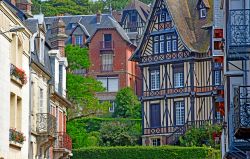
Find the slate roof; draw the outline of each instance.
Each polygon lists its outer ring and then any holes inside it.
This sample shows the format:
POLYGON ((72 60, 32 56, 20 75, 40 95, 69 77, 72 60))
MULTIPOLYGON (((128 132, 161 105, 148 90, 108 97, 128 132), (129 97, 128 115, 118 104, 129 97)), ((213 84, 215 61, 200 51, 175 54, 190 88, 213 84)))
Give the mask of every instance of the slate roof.
MULTIPOLYGON (((199 13, 196 7, 198 0, 165 0, 168 9, 172 17, 176 29, 178 34, 181 38, 183 42, 186 46, 191 52, 202 53, 206 53, 208 50, 210 46, 210 35, 208 30, 202 28, 203 26, 207 24, 211 24, 213 19, 213 0, 208 0, 209 3, 211 8, 209 9, 208 10, 206 19, 202 19, 202 21, 199 17, 199 13)), ((145 40, 145 37, 143 37, 139 45, 139 46, 133 55, 132 54, 131 60, 138 57, 140 50, 145 40)), ((149 20, 146 25, 146 27, 145 31, 148 31, 149 20)), ((154 2, 153 6, 155 6, 157 0, 154 0, 154 2)), ((151 18, 153 9, 152 8, 150 15, 149 15, 151 18)))
MULTIPOLYGON (((40 62, 38 52, 36 51, 37 49, 36 43, 34 41, 34 51, 31 52, 31 59, 32 63, 36 64, 37 66, 47 74, 50 76, 51 76, 51 72, 50 61, 49 57, 48 52, 50 48, 49 44, 46 43, 45 45, 44 54, 44 64, 43 64, 40 62)), ((32 18, 30 18, 26 20, 25 19, 24 23, 28 29, 33 33, 31 34, 35 34, 39 29, 39 24, 38 19, 32 18)))
POLYGON ((124 10, 135 10, 133 9, 137 10, 137 11, 140 15, 141 17, 144 21, 145 23, 147 20, 147 18, 150 11, 150 7, 146 4, 138 0, 132 0, 124 10))
POLYGON ((36 33, 38 30, 38 19, 32 18, 30 18, 26 20, 25 19, 24 23, 28 29, 32 32, 32 34, 36 33))
MULTIPOLYGON (((88 36, 89 34, 90 39, 87 41, 90 41, 92 37, 98 29, 116 29, 123 39, 129 43, 131 43, 131 42, 125 31, 120 25, 114 18, 112 15, 108 14, 102 14, 100 23, 97 23, 97 19, 96 15, 77 15, 63 16, 59 16, 64 22, 66 26, 65 28, 65 32, 68 36, 69 35, 72 33, 73 28, 71 28, 71 23, 80 24, 81 28, 85 31, 88 36)), ((45 22, 46 24, 50 24, 52 26, 53 21, 59 17, 57 16, 53 16, 55 17, 45 17, 45 22)), ((51 36, 51 30, 47 30, 47 34, 46 38, 48 38, 48 40, 51 36)))

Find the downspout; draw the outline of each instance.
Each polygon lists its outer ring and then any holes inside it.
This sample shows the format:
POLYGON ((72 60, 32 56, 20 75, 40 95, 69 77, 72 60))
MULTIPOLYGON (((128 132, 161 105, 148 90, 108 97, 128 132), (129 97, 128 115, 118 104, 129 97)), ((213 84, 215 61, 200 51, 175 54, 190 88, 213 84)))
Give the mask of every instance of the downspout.
POLYGON ((33 147, 31 147, 31 122, 32 118, 31 120, 31 113, 33 112, 31 112, 33 104, 32 106, 32 99, 33 101, 32 96, 31 98, 33 92, 32 91, 32 86, 31 88, 32 83, 31 74, 32 74, 31 67, 32 55, 31 55, 32 53, 30 52, 34 51, 34 40, 38 33, 37 32, 35 33, 31 36, 30 42, 30 46, 29 51, 30 51, 29 64, 29 125, 28 123, 29 127, 29 131, 28 134, 29 132, 28 143, 28 150, 29 150, 28 154, 28 158, 30 159, 34 158, 33 157, 31 153, 32 152, 34 151, 31 151, 31 148, 33 149, 33 147), (31 45, 32 43, 33 41, 33 51, 31 45))

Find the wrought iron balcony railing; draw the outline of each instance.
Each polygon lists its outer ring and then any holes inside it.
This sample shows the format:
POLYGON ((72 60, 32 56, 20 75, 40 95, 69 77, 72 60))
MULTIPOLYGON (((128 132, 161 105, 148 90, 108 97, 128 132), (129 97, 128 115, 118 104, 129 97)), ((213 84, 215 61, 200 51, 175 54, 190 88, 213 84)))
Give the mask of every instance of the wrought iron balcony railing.
POLYGON ((114 50, 114 41, 101 41, 100 44, 100 50, 106 51, 113 50, 114 50))
POLYGON ((250 137, 250 86, 238 86, 240 87, 235 90, 234 103, 234 120, 235 136, 240 139, 245 138, 249 139, 250 137))
POLYGON ((55 134, 57 134, 56 136, 57 140, 56 138, 56 143, 55 148, 64 148, 70 151, 72 150, 72 140, 70 136, 65 132, 58 132, 55 134))
POLYGON ((56 128, 56 117, 55 117, 52 115, 48 113, 38 113, 37 116, 36 130, 39 135, 48 135, 53 137, 55 136, 56 128))
POLYGON ((229 40, 228 42, 229 46, 236 47, 244 47, 249 46, 250 48, 250 10, 248 9, 238 9, 236 10, 230 10, 229 12, 228 31, 229 35, 228 36, 229 40))

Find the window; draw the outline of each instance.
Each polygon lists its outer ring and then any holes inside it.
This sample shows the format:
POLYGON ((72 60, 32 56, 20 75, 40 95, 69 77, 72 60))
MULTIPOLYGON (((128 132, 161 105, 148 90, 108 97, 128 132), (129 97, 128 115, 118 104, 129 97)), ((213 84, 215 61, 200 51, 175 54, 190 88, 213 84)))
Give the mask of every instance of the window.
POLYGON ((167 47, 167 52, 175 51, 179 50, 177 48, 177 36, 175 35, 167 35, 167 39, 166 37, 167 43, 166 41, 167 47))
POLYGON ((47 31, 48 30, 52 29, 51 28, 51 24, 46 24, 47 31))
POLYGON ((104 37, 103 42, 104 40, 103 44, 103 47, 106 48, 112 48, 112 35, 110 34, 104 34, 104 35, 103 39, 104 37))
POLYGON ((162 35, 158 36, 154 36, 154 54, 163 53, 165 52, 166 49, 166 52, 178 51, 177 38, 177 36, 175 35, 162 35))
POLYGON ((159 53, 159 36, 155 36, 154 39, 154 53, 157 54, 159 53))
POLYGON ((216 70, 215 72, 214 70, 214 75, 215 85, 221 85, 221 71, 220 70, 216 70))
POLYGON ((71 23, 70 26, 71 24, 71 29, 75 28, 76 27, 76 23, 71 23))
POLYGON ((184 101, 177 101, 179 102, 175 102, 175 124, 178 125, 184 125, 185 117, 185 112, 184 101))
POLYGON ((11 93, 10 96, 10 128, 16 128, 19 132, 22 128, 22 100, 20 97, 13 93, 11 93))
POLYGON ((200 8, 200 18, 206 18, 206 8, 200 8))
POLYGON ((184 87, 184 70, 183 65, 179 66, 175 66, 173 73, 174 71, 174 86, 175 88, 179 88, 184 87))
POLYGON ((97 80, 101 82, 103 87, 107 89, 105 90, 108 92, 118 92, 119 88, 119 81, 118 77, 98 77, 97 80))
POLYGON ((113 54, 102 54, 102 60, 101 71, 112 71, 113 69, 113 54))
POLYGON ((151 90, 159 90, 160 88, 160 71, 158 70, 151 70, 150 73, 150 82, 151 90))
POLYGON ((150 124, 151 128, 157 128, 161 127, 161 115, 160 104, 151 104, 150 107, 150 124))
POLYGON ((172 43, 172 51, 177 51, 177 40, 173 40, 172 43))
POLYGON ((160 139, 159 138, 155 138, 153 139, 152 140, 152 146, 160 146, 161 144, 160 139))
POLYGON ((165 22, 166 18, 166 13, 162 12, 164 13, 161 13, 160 18, 160 22, 165 22))
POLYGON ((81 35, 77 35, 75 36, 76 42, 75 44, 78 45, 82 45, 83 43, 83 36, 81 35))

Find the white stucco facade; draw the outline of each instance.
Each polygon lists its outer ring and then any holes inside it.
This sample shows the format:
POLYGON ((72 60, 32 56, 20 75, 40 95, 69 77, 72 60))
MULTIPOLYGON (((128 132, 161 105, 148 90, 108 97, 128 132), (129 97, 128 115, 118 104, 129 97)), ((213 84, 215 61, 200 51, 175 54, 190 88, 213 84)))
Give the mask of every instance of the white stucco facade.
MULTIPOLYGON (((0 100, 1 104, 0 105, 2 113, 0 117, 0 158, 9 159, 28 159, 28 144, 27 140, 29 136, 29 78, 29 45, 30 32, 25 28, 25 30, 21 32, 14 32, 12 33, 8 32, 4 34, 0 34, 0 61, 1 65, 0 78, 0 100), (22 69, 25 73, 27 77, 27 81, 23 84, 20 79, 14 78, 14 74, 11 79, 10 73, 11 63, 17 68, 22 69), (22 144, 18 144, 12 140, 10 142, 10 128, 16 129, 19 132, 23 133, 26 139, 22 144)), ((7 8, 4 2, 0 1, 0 32, 4 32, 9 30, 16 25, 20 26, 25 27, 21 21, 7 8)))

